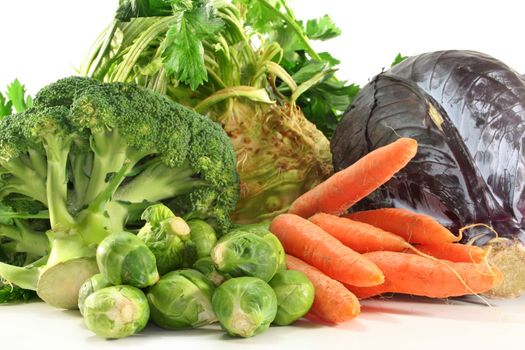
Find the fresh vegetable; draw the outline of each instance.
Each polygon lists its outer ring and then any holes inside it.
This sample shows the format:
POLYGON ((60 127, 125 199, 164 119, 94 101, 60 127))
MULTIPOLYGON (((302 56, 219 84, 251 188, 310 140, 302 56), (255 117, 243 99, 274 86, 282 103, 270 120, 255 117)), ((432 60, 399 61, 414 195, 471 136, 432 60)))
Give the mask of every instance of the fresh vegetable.
POLYGON ((190 229, 190 235, 191 241, 195 243, 196 249, 196 253, 197 259, 208 257, 210 254, 211 250, 216 243, 217 239, 216 233, 212 226, 202 220, 191 220, 187 223, 190 229))
POLYGON ((147 324, 150 313, 147 299, 141 290, 131 286, 113 286, 97 290, 87 298, 84 305, 84 320, 87 327, 97 335, 104 338, 121 338, 133 335, 141 331, 147 324))
POLYGON ((400 138, 392 143, 377 149, 363 157, 350 166, 336 173, 325 181, 304 194, 294 201, 289 209, 289 213, 298 215, 307 218, 317 213, 322 212, 337 215, 343 214, 356 203, 367 196, 386 182, 407 164, 417 154, 417 142, 409 138, 400 138))
POLYGON ((313 304, 315 291, 313 284, 304 273, 296 270, 288 270, 284 271, 279 271, 272 279, 269 284, 273 289, 276 295, 278 307, 277 313, 273 323, 282 326, 288 325, 303 317, 309 311, 313 304))
POLYGON ((381 285, 370 287, 361 287, 347 286, 351 291, 361 298, 365 298, 390 292, 409 294, 437 298, 444 298, 486 292, 500 284, 502 280, 502 274, 497 270, 484 263, 479 264, 469 263, 454 263, 432 259, 413 254, 408 254, 397 252, 371 252, 363 255, 378 265, 385 275, 385 282, 381 285))
POLYGON ((195 261, 197 257, 197 251, 195 245, 189 242, 190 236, 190 227, 182 218, 178 217, 166 206, 162 204, 156 204, 149 207, 142 213, 141 218, 147 222, 139 231, 137 235, 146 245, 151 251, 155 257, 158 272, 162 275, 168 272, 184 266, 191 266, 195 261))
POLYGON ((233 149, 224 131, 210 120, 182 107, 147 89, 124 83, 102 84, 91 79, 74 77, 61 80, 42 89, 35 98, 34 107, 24 112, 4 117, 0 122, 0 202, 13 208, 2 218, 31 224, 22 226, 35 236, 47 236, 50 249, 37 266, 17 267, 0 262, 0 277, 20 287, 37 291, 38 295, 49 304, 65 308, 76 308, 78 304, 78 290, 85 280, 98 272, 95 257, 96 246, 110 233, 136 229, 141 226, 140 213, 150 205, 161 201, 186 218, 199 218, 205 220, 221 231, 227 230, 230 224, 229 214, 235 206, 239 188, 233 149))
POLYGON ((411 243, 430 244, 452 243, 457 241, 461 238, 456 236, 432 217, 427 215, 400 208, 384 208, 382 209, 362 211, 350 214, 346 217, 353 220, 363 222, 377 227, 400 236, 411 243))
POLYGON ((216 286, 221 284, 228 278, 224 274, 220 273, 215 266, 211 257, 205 257, 197 260, 193 265, 193 269, 197 270, 205 276, 216 286))
POLYGON ((113 285, 127 284, 139 288, 143 288, 154 285, 159 279, 159 273, 157 269, 155 257, 143 241, 133 234, 128 232, 112 233, 104 239, 97 248, 96 255, 96 259, 98 267, 102 275, 113 285))
POLYGON ((271 279, 279 269, 279 260, 281 250, 277 249, 274 243, 257 234, 247 231, 239 230, 235 230, 220 239, 211 252, 211 257, 218 271, 233 277, 250 276, 260 278, 266 282, 270 281, 271 279))
POLYGON ((384 279, 383 275, 377 266, 369 260, 365 258, 360 254, 345 246, 335 238, 313 223, 296 215, 290 214, 281 214, 274 219, 270 226, 270 230, 278 237, 287 253, 307 262, 320 270, 327 275, 339 281, 349 284, 359 286, 374 286, 382 283, 384 279))
POLYGON ((78 304, 79 309, 81 314, 84 314, 83 310, 86 300, 90 295, 99 290, 113 285, 101 274, 99 273, 94 275, 85 282, 81 287, 79 291, 78 304))
MULTIPOLYGON (((13 208, 5 204, 0 203, 0 263, 4 263, 17 266, 23 266, 31 263, 45 255, 49 249, 48 240, 43 234, 36 234, 33 226, 38 225, 37 220, 31 220, 31 217, 37 216, 39 208, 20 201, 9 203, 18 208, 30 209, 31 212, 30 217, 24 217, 30 213, 19 213, 15 218, 12 214, 13 208)), ((4 117, 10 115, 15 111, 20 112, 24 111, 32 106, 32 100, 31 96, 26 95, 25 87, 17 79, 14 82, 8 85, 5 95, 0 92, 0 120, 4 117)), ((22 301, 26 302, 35 297, 35 291, 24 289, 9 283, 4 283, 0 277, 0 304, 22 301)), ((40 215, 46 217, 46 213, 39 213, 40 215)), ((0 187, 2 183, 0 174, 0 187)))
POLYGON ((325 321, 331 323, 340 323, 348 321, 356 317, 360 312, 360 305, 358 299, 339 282, 329 277, 314 267, 290 255, 286 255, 287 267, 291 270, 295 270, 303 272, 313 284, 315 289, 315 295, 313 304, 310 312, 325 321))
POLYGON ((359 253, 364 253, 374 251, 402 251, 413 248, 408 242, 398 235, 385 231, 377 227, 364 223, 345 218, 323 213, 319 213, 309 218, 309 220, 337 239, 346 246, 359 253))
POLYGON ((196 270, 188 269, 183 269, 176 271, 170 272, 163 276, 157 284, 149 289, 147 296, 151 309, 151 318, 155 324, 161 327, 170 329, 191 328, 201 327, 215 322, 217 319, 213 310, 211 302, 215 287, 205 276, 196 270))
POLYGON ((482 248, 476 246, 457 243, 439 243, 441 244, 427 245, 418 245, 417 247, 418 251, 437 258, 454 262, 480 263, 487 257, 487 251, 482 248))
POLYGON ((269 229, 270 222, 262 222, 262 223, 242 225, 238 225, 230 232, 250 232, 258 235, 262 237, 272 245, 273 245, 276 251, 278 256, 278 260, 279 270, 286 270, 286 263, 285 256, 286 254, 282 245, 279 240, 269 229))
MULTIPOLYGON (((454 232, 465 226, 475 223, 483 223, 494 228, 501 237, 522 239, 525 210, 525 182, 519 180, 525 166, 522 143, 525 121, 525 83, 523 76, 495 58, 473 51, 450 50, 426 53, 408 58, 374 79, 362 91, 335 132, 331 147, 336 170, 340 170, 352 164, 367 153, 396 139, 398 135, 415 138, 420 143, 420 151, 413 161, 367 201, 362 203, 362 207, 403 207, 430 214, 454 232)), ((485 227, 479 226, 464 233, 464 242, 480 234, 478 244, 482 244, 495 235, 485 227)))
POLYGON ((216 290, 212 298, 213 308, 222 327, 230 336, 251 337, 257 335, 267 329, 274 320, 278 309, 277 298, 272 288, 265 282, 259 278, 249 277, 240 277, 228 280, 219 286, 216 290))
POLYGON ((241 179, 242 189, 237 209, 232 217, 235 222, 252 223, 271 218, 287 209, 294 199, 326 178, 332 171, 328 140, 313 122, 330 136, 342 113, 360 88, 336 79, 335 71, 339 61, 326 52, 317 53, 312 47, 310 40, 327 40, 339 35, 340 31, 328 16, 303 23, 297 20, 286 0, 236 0, 228 1, 192 0, 183 2, 135 1, 121 1, 116 18, 98 38, 82 66, 82 74, 103 81, 134 82, 153 89, 221 123, 231 139, 237 154, 237 166, 241 179))

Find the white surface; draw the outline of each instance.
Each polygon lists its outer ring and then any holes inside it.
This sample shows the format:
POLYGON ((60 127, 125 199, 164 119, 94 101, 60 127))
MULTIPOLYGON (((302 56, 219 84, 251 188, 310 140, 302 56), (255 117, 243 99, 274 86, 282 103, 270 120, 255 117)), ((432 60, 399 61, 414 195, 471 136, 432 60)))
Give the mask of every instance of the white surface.
POLYGON ((177 331, 168 331, 150 325, 142 334, 128 338, 110 341, 97 338, 84 327, 81 317, 77 312, 53 309, 42 303, 33 303, 26 305, 0 306, 0 337, 2 349, 49 349, 52 345, 53 350, 114 349, 172 349, 199 350, 212 349, 216 350, 255 349, 289 350, 293 349, 366 350, 382 349, 397 350, 486 350, 515 350, 522 349, 525 326, 525 298, 495 302, 493 307, 481 306, 475 297, 470 302, 437 300, 403 297, 398 297, 392 300, 371 300, 363 302, 361 315, 354 320, 334 327, 301 321, 296 326, 282 327, 273 327, 261 335, 248 339, 229 338, 217 326, 208 329, 177 331))
MULTIPOLYGON (((339 76, 350 81, 364 84, 384 67, 388 67, 398 52, 408 55, 443 49, 471 49, 485 52, 503 61, 518 71, 525 73, 525 47, 523 43, 523 11, 525 4, 517 0, 446 0, 434 1, 398 0, 394 1, 384 0, 348 1, 344 0, 291 0, 298 17, 304 19, 330 14, 343 31, 343 35, 327 43, 317 44, 320 49, 329 51, 342 61, 339 76)), ((117 6, 118 0, 32 0, 16 1, 0 0, 0 91, 17 76, 34 93, 44 85, 59 78, 73 74, 95 38, 110 21, 117 6)))

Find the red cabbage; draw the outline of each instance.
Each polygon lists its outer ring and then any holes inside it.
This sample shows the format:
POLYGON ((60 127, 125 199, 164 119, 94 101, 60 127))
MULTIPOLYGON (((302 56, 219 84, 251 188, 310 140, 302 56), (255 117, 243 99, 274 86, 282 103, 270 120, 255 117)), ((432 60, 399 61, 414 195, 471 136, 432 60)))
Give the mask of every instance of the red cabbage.
MULTIPOLYGON (((384 207, 403 207, 429 214, 454 231, 471 224, 482 223, 492 227, 503 237, 525 240, 525 81, 522 76, 501 62, 487 55, 476 52, 455 50, 428 53, 408 58, 388 71, 378 75, 360 92, 336 129, 331 144, 335 170, 340 170, 352 164, 365 154, 402 136, 415 138, 419 143, 418 155, 410 164, 382 187, 361 203, 357 209, 384 207)), ((494 236, 485 226, 466 231, 464 242, 476 236, 480 245, 494 236)))

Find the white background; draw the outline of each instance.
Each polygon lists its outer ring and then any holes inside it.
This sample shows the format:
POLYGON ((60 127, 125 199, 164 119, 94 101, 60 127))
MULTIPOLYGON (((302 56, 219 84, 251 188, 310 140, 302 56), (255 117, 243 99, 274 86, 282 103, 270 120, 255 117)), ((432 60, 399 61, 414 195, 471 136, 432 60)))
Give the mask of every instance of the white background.
MULTIPOLYGON (((298 18, 305 19, 330 14, 343 31, 343 36, 318 46, 329 51, 342 60, 339 77, 363 84, 383 68, 388 66, 398 52, 408 55, 443 49, 471 49, 485 52, 500 59, 521 73, 525 73, 525 25, 522 1, 518 0, 441 0, 437 1, 377 0, 296 0, 292 2, 298 18)), ((96 36, 110 22, 119 0, 0 0, 0 91, 17 76, 34 93, 42 86, 59 78, 73 74, 96 36)))
MULTIPOLYGON (((358 319, 335 328, 303 322, 294 327, 274 328, 260 336, 249 340, 227 339, 217 330, 166 332, 150 326, 143 335, 129 339, 108 342, 98 339, 86 330, 78 313, 55 310, 41 303, 0 307, 0 347, 23 349, 37 348, 72 349, 106 348, 231 349, 239 347, 283 349, 419 349, 522 349, 525 326, 525 298, 502 302, 491 308, 474 304, 402 298, 396 301, 365 301, 362 314, 358 319)), ((489 1, 390 1, 296 0, 293 6, 301 19, 314 17, 329 13, 343 30, 343 35, 327 45, 320 45, 342 60, 340 77, 362 84, 389 64, 398 52, 408 55, 442 49, 474 49, 493 55, 521 72, 525 72, 525 38, 523 11, 520 1, 493 0, 489 1)), ((112 18, 118 0, 32 0, 16 1, 0 0, 0 91, 17 76, 34 93, 45 84, 74 73, 95 37, 112 18)))

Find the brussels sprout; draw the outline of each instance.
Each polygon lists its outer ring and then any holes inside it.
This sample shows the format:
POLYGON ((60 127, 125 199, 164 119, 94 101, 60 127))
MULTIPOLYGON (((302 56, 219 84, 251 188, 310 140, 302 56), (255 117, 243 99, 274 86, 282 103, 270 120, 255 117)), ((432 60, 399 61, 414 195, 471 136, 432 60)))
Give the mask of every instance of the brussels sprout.
POLYGON ((187 222, 190 229, 190 237, 191 241, 195 243, 197 252, 197 259, 209 256, 212 248, 216 244, 217 240, 216 234, 214 228, 206 222, 202 220, 191 220, 187 222))
POLYGON ((221 238, 211 252, 211 257, 219 272, 228 274, 234 277, 248 276, 261 278, 267 283, 279 269, 279 253, 274 245, 264 238, 254 233, 241 231, 235 231, 221 238))
POLYGON ((128 232, 113 233, 107 237, 102 241, 97 249, 96 256, 97 264, 102 275, 113 285, 127 284, 135 287, 142 288, 155 284, 159 278, 155 257, 143 241, 133 234, 128 232))
POLYGON ((83 308, 86 300, 90 295, 99 290, 108 287, 112 284, 101 274, 99 273, 94 275, 85 282, 81 287, 79 291, 78 306, 81 314, 83 314, 83 308))
POLYGON ((121 338, 129 336, 139 332, 147 325, 150 313, 148 302, 145 295, 140 289, 130 286, 121 285, 104 288, 92 293, 86 300, 84 306, 84 318, 86 327, 99 336, 106 338, 121 338))
POLYGON ((278 253, 279 271, 283 271, 286 270, 286 254, 282 245, 278 238, 269 230, 269 222, 262 222, 264 223, 249 224, 245 225, 241 225, 230 231, 230 233, 237 232, 250 232, 258 235, 262 237, 272 244, 278 253))
POLYGON ((240 277, 228 280, 219 286, 215 292, 212 299, 213 308, 222 327, 232 336, 250 337, 259 334, 268 328, 275 317, 277 312, 277 298, 272 288, 265 282, 259 278, 249 277, 240 277))
POLYGON ((274 323, 278 325, 288 325, 294 322, 306 314, 310 309, 313 303, 315 290, 313 285, 304 273, 295 270, 279 271, 272 279, 269 284, 273 289, 277 297, 278 307, 277 314, 275 318, 274 323))
POLYGON ((184 269, 176 271, 170 272, 163 276, 157 284, 149 289, 147 296, 151 310, 151 317, 154 323, 161 327, 171 329, 189 328, 191 327, 195 328, 210 324, 217 320, 211 303, 211 300, 215 287, 203 274, 198 271, 190 269, 184 269))
POLYGON ((192 267, 197 270, 206 276, 213 284, 217 286, 221 284, 225 281, 227 277, 219 272, 216 268, 210 256, 198 259, 192 267))
POLYGON ((147 223, 142 227, 137 235, 150 249, 155 256, 158 270, 160 275, 184 266, 191 266, 197 259, 197 254, 195 245, 189 240, 190 236, 190 227, 182 218, 175 216, 169 208, 162 204, 157 204, 149 207, 144 211, 141 218, 147 223))

